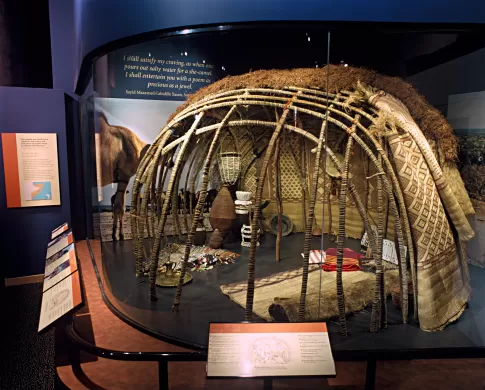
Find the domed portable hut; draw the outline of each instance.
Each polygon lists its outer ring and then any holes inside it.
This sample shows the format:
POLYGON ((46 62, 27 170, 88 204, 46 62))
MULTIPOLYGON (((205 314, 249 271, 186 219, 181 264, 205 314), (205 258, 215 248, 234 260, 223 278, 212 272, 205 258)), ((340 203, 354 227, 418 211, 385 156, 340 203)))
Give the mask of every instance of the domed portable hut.
MULTIPOLYGON (((297 321, 305 321, 312 231, 337 235, 337 258, 336 287, 341 333, 346 334, 345 288, 342 277, 343 255, 346 237, 359 237, 366 231, 376 273, 370 330, 386 327, 386 298, 384 290, 383 239, 387 237, 396 243, 403 322, 408 320, 408 287, 413 291, 414 313, 424 331, 439 331, 462 314, 470 295, 468 270, 463 253, 464 245, 474 234, 466 218, 473 210, 456 166, 457 143, 450 126, 438 111, 430 106, 410 85, 399 79, 379 75, 372 71, 341 66, 332 66, 321 69, 307 69, 259 71, 223 79, 197 92, 173 114, 139 165, 133 189, 131 216, 137 274, 142 275, 145 228, 153 239, 149 255, 150 298, 156 299, 155 284, 167 217, 181 183, 185 181, 185 192, 195 193, 195 181, 200 180, 199 193, 190 223, 184 214, 181 221, 189 226, 184 256, 174 303, 175 310, 179 307, 188 260, 197 225, 203 212, 209 181, 217 179, 216 156, 227 149, 228 140, 240 159, 239 189, 253 192, 255 205, 260 205, 267 197, 275 200, 266 212, 290 215, 297 231, 304 231, 302 278, 297 321), (166 161, 174 159, 174 166, 169 171, 166 161)), ((257 256, 258 230, 260 226, 261 209, 255 206, 252 218, 245 315, 247 320, 252 320, 257 256)), ((175 225, 179 224, 177 215, 173 215, 175 225)))

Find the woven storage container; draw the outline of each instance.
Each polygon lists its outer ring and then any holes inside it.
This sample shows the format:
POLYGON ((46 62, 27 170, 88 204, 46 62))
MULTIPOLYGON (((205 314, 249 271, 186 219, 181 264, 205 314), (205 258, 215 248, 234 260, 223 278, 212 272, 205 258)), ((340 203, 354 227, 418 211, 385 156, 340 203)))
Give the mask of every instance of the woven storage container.
POLYGON ((212 205, 210 212, 210 222, 213 229, 218 229, 222 234, 228 232, 231 228, 234 221, 237 217, 235 211, 235 205, 229 190, 227 186, 223 186, 217 195, 212 205))
POLYGON ((231 185, 235 184, 239 176, 240 170, 240 155, 235 152, 226 152, 218 154, 218 165, 221 178, 223 184, 231 185))

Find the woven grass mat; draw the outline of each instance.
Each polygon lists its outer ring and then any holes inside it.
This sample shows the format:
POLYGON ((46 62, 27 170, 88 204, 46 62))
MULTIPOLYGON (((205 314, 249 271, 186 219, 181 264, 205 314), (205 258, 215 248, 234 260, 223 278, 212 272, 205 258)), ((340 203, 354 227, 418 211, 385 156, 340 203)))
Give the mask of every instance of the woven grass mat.
MULTIPOLYGON (((100 226, 100 229, 95 229, 95 238, 99 239, 103 242, 108 242, 112 241, 113 213, 109 211, 105 211, 98 214, 96 212, 93 216, 94 224, 100 226)), ((123 224, 124 240, 131 240, 132 238, 130 215, 129 211, 126 211, 123 218, 124 223, 123 224)), ((168 215, 164 231, 164 235, 170 236, 174 235, 175 231, 174 228, 172 215, 168 215)), ((211 232, 212 230, 209 219, 209 213, 205 213, 203 222, 207 232, 211 232)), ((179 214, 179 220, 181 232, 182 234, 186 234, 185 225, 183 220, 184 216, 179 214)), ((192 221, 192 217, 188 214, 188 223, 190 227, 192 221)), ((148 232, 145 226, 144 238, 148 238, 148 232)))
MULTIPOLYGON (((284 316, 291 322, 296 321, 298 314, 298 308, 300 296, 302 269, 298 268, 294 270, 278 273, 269 277, 257 279, 255 283, 255 290, 253 308, 253 313, 268 321, 280 320, 284 316), (270 307, 272 313, 279 313, 278 318, 273 318, 270 313, 270 307)), ((336 272, 319 272, 319 265, 311 265, 308 280, 306 311, 305 320, 325 320, 337 316, 338 312, 336 288, 336 272), (320 312, 318 316, 318 294, 322 290, 320 312), (320 289, 320 274, 321 276, 321 290, 320 289)), ((362 310, 372 301, 374 295, 375 279, 375 274, 363 271, 343 272, 343 278, 346 312, 350 313, 362 310)), ((247 283, 235 283, 221 286, 221 291, 236 303, 245 308, 247 283)), ((398 270, 390 270, 385 272, 385 286, 386 294, 390 294, 388 288, 399 281, 398 270)))

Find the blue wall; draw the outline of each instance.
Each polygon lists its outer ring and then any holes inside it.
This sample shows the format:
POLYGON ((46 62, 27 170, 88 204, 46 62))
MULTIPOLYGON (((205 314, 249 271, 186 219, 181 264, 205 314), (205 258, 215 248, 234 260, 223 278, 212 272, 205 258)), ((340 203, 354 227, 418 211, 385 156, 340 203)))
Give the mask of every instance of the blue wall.
POLYGON ((71 223, 67 149, 64 92, 58 90, 0 87, 0 132, 21 133, 57 133, 59 170, 61 197, 61 206, 40 207, 7 209, 6 204, 3 158, 0 158, 0 251, 2 264, 7 278, 44 273, 46 247, 52 229, 66 221, 71 223))
POLYGON ((75 69, 77 65, 74 62, 73 51, 75 39, 74 32, 74 0, 49 0, 50 37, 51 43, 52 64, 53 84, 53 89, 62 89, 67 93, 72 94, 75 87, 75 69))
POLYGON ((94 1, 90 0, 74 0, 76 35, 78 42, 75 59, 79 65, 84 56, 97 47, 117 39, 150 31, 194 25, 256 21, 330 21, 448 23, 485 23, 485 0, 469 0, 465 2, 458 0, 365 0, 238 0, 126 0, 121 2, 117 0, 94 1))

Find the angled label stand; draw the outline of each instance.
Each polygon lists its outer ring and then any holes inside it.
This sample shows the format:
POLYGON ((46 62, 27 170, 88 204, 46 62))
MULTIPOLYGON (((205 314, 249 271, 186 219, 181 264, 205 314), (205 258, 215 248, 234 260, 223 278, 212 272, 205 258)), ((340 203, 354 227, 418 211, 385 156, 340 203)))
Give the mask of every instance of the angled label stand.
POLYGON ((42 301, 39 322, 38 331, 39 333, 57 320, 78 307, 83 303, 81 283, 76 254, 73 233, 68 229, 67 222, 52 231, 51 237, 57 237, 49 242, 47 246, 46 262, 45 266, 42 301))
POLYGON ((82 298, 80 280, 80 275, 78 271, 76 271, 48 290, 43 293, 42 300, 38 331, 41 331, 63 316, 82 304, 82 298))

